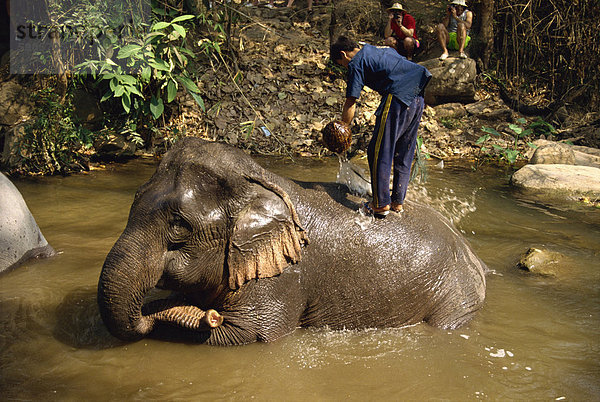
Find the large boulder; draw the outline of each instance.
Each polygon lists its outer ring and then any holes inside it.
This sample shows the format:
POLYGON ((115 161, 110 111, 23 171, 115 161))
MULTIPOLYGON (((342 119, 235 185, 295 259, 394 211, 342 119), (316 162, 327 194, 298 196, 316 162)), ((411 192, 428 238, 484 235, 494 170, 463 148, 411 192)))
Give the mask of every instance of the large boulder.
POLYGON ((530 159, 529 163, 536 164, 570 164, 600 168, 600 149, 590 147, 573 145, 540 139, 533 142, 537 147, 530 159))
POLYGON ((540 191, 557 195, 564 195, 564 194, 587 197, 600 198, 600 169, 595 167, 560 164, 527 164, 512 175, 511 182, 514 186, 524 189, 540 191))
POLYGON ((89 129, 97 128, 102 120, 103 116, 102 110, 101 110, 97 100, 93 95, 83 90, 79 89, 74 92, 72 104, 74 117, 81 123, 89 129))
POLYGON ((11 269, 32 258, 45 257, 51 256, 55 254, 54 250, 49 244, 41 232, 36 222, 19 191, 7 177, 0 173, 0 272, 11 269))
POLYGON ((465 59, 450 57, 441 62, 438 58, 424 61, 419 63, 428 69, 432 74, 432 78, 425 91, 425 102, 430 105, 434 105, 451 102, 470 103, 475 101, 475 87, 474 83, 476 76, 476 64, 474 60, 469 58, 465 59))
POLYGON ((100 137, 95 141, 94 146, 97 153, 108 159, 114 159, 131 157, 135 155, 136 146, 133 142, 128 140, 124 135, 112 133, 104 137, 100 137))
POLYGON ((10 167, 16 167, 22 159, 21 153, 19 150, 19 142, 25 134, 25 123, 20 123, 12 127, 11 127, 3 133, 4 141, 4 145, 1 156, 0 161, 3 165, 10 167))
POLYGON ((479 119, 497 121, 505 121, 512 122, 514 119, 512 110, 505 105, 501 99, 495 99, 491 98, 466 105, 465 108, 468 114, 473 116, 479 119))
POLYGON ((538 147, 533 154, 529 162, 532 164, 558 164, 575 165, 575 156, 573 150, 566 144, 558 143, 554 143, 545 144, 538 147))
POLYGON ((14 81, 7 81, 0 84, 0 124, 10 126, 27 119, 33 108, 33 106, 29 100, 29 93, 21 85, 14 81))

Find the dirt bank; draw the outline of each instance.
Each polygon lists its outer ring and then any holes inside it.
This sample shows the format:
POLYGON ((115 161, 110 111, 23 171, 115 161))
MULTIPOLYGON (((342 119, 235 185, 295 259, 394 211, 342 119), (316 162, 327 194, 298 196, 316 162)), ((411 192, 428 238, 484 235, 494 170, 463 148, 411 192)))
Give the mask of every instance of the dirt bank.
MULTIPOLYGON (((299 2, 298 8, 291 10, 281 6, 275 9, 249 7, 243 10, 250 22, 240 33, 239 49, 239 65, 241 72, 234 83, 233 72, 207 71, 201 79, 200 86, 205 95, 207 113, 201 113, 192 98, 182 94, 174 123, 181 131, 227 142, 255 153, 268 154, 290 154, 306 156, 320 156, 330 154, 320 143, 321 129, 327 122, 340 117, 345 91, 343 76, 337 75, 327 66, 330 16, 328 6, 317 6, 311 15, 302 9, 303 3, 299 2)), ((479 76, 476 82, 476 102, 468 105, 448 104, 425 108, 420 134, 423 139, 423 150, 438 158, 497 159, 506 150, 513 149, 524 155, 529 151, 528 138, 518 139, 510 125, 525 127, 538 118, 524 116, 509 109, 503 102, 492 83, 479 76), (499 135, 491 135, 483 144, 477 141, 486 134, 482 127, 493 128, 499 135)), ((379 94, 366 90, 359 100, 353 128, 353 151, 358 152, 366 149, 375 120, 374 112, 379 104, 379 94)), ((432 34, 434 17, 430 16, 420 28, 431 55, 436 54, 432 34)), ((382 39, 374 34, 369 36, 363 34, 359 39, 374 44, 380 44, 382 39)), ((541 132, 545 137, 551 132, 541 132)), ((556 137, 561 135, 557 132, 552 135, 556 137)))

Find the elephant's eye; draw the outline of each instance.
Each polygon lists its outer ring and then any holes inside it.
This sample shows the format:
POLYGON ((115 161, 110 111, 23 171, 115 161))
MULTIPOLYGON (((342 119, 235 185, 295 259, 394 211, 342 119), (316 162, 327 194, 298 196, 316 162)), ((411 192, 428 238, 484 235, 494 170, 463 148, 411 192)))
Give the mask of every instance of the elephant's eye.
POLYGON ((171 243, 176 244, 180 244, 186 241, 192 233, 192 229, 189 223, 182 217, 180 215, 174 214, 172 217, 170 224, 170 231, 169 235, 171 243))

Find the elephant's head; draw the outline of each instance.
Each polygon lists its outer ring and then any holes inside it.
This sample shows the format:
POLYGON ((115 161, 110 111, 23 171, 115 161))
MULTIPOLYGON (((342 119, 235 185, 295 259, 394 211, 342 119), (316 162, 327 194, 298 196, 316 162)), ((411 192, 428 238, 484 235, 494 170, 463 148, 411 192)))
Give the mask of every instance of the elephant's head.
MULTIPOLYGON (((185 138, 166 155, 154 175, 137 192, 130 212, 126 228, 109 253, 103 266, 98 287, 98 300, 102 318, 112 334, 124 340, 135 340, 147 334, 153 329, 160 304, 154 303, 153 307, 144 306, 145 295, 154 287, 200 296, 207 304, 242 286, 246 281, 278 275, 287 266, 300 260, 302 246, 307 240, 289 196, 274 180, 274 176, 255 163, 241 151, 222 144, 208 142, 195 138, 185 138)), ((190 328, 201 310, 197 307, 165 302, 163 306, 169 306, 169 312, 161 317, 172 324, 190 328)))

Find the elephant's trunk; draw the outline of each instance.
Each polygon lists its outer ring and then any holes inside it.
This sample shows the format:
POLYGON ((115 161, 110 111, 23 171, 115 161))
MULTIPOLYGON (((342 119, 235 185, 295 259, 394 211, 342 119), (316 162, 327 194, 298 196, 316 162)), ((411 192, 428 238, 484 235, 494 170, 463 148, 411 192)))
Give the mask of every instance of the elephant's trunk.
POLYGON ((150 319, 192 330, 201 331, 217 327, 222 324, 223 318, 219 313, 214 310, 205 311, 195 306, 180 303, 176 300, 157 300, 144 307, 145 313, 144 318, 150 319))
POLYGON ((144 298, 148 291, 156 285, 162 273, 159 264, 155 261, 147 265, 143 257, 150 251, 136 252, 142 247, 122 235, 109 253, 102 268, 98 288, 98 303, 102 319, 111 333, 117 338, 130 341, 142 338, 152 330, 154 325, 154 318, 143 316, 142 309, 144 298), (142 257, 139 261, 132 256, 142 257))

